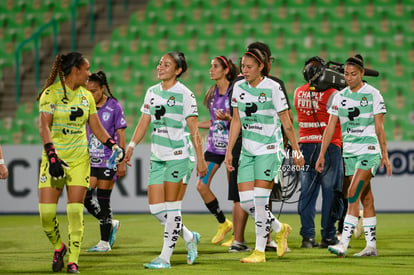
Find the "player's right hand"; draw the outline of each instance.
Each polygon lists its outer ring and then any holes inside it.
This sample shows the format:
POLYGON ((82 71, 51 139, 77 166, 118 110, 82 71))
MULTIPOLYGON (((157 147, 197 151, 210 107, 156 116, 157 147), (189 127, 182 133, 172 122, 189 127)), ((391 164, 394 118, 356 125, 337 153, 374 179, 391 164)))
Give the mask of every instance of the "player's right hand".
POLYGON ((52 143, 49 143, 44 146, 49 162, 49 173, 52 178, 56 180, 60 179, 65 177, 65 173, 64 169, 69 169, 69 165, 58 157, 57 154, 56 150, 53 145, 52 143))
POLYGON ((129 162, 132 156, 134 148, 130 146, 128 146, 126 151, 124 160, 128 166, 131 166, 130 162, 129 162))

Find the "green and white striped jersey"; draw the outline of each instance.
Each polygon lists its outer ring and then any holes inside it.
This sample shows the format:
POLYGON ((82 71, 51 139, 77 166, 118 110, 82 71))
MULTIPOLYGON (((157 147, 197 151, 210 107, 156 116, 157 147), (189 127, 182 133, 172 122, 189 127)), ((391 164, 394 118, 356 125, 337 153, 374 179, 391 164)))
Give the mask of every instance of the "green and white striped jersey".
POLYGON ((232 107, 237 107, 240 116, 242 129, 242 153, 255 156, 275 153, 283 149, 283 139, 281 129, 281 122, 277 113, 282 111, 288 109, 287 101, 280 85, 270 78, 265 77, 256 87, 251 87, 249 83, 244 79, 235 83, 232 98, 232 107))
POLYGON ((141 108, 141 112, 151 116, 152 126, 153 126, 151 150, 151 159, 164 161, 171 160, 175 160, 187 158, 193 158, 192 146, 187 128, 186 118, 190 116, 198 116, 196 100, 194 94, 185 86, 178 81, 173 87, 166 91, 162 89, 161 83, 153 86, 148 89, 145 96, 144 102, 141 108))
POLYGON ((372 86, 366 83, 365 82, 361 89, 356 92, 353 92, 347 87, 340 91, 334 98, 331 107, 328 111, 331 115, 339 117, 342 131, 343 143, 343 157, 351 157, 366 154, 377 154, 381 152, 377 137, 375 130, 375 125, 374 116, 382 113, 386 113, 386 107, 382 96, 378 90, 372 86))

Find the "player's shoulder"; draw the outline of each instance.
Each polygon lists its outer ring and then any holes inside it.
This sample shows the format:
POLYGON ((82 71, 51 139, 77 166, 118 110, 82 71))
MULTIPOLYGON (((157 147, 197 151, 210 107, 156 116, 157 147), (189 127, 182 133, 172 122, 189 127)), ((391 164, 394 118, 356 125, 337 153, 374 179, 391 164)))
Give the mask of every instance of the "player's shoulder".
POLYGON ((283 80, 282 80, 279 78, 275 76, 270 75, 268 78, 278 83, 279 85, 284 86, 284 84, 283 80))
POLYGON ((380 95, 380 91, 378 89, 371 85, 367 83, 364 83, 364 86, 361 88, 361 92, 364 93, 369 93, 375 95, 380 95))

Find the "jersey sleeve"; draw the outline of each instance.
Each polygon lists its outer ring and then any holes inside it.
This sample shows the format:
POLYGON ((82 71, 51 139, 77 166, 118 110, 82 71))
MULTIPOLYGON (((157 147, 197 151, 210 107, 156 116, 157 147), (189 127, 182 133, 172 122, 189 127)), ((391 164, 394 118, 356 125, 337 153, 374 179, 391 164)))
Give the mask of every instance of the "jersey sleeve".
POLYGON ((151 97, 151 93, 150 89, 148 89, 145 96, 143 104, 141 108, 141 112, 148 115, 152 115, 150 113, 150 107, 149 109, 151 97))
POLYGON ((239 107, 237 105, 237 98, 239 94, 239 90, 240 90, 238 83, 235 83, 235 86, 234 84, 231 96, 231 107, 235 108, 239 107))
POLYGON ((46 89, 42 94, 39 101, 39 112, 42 112, 52 114, 54 113, 56 106, 56 93, 57 92, 53 91, 50 87, 46 89))
POLYGON ((198 111, 196 99, 194 94, 190 91, 188 93, 184 93, 183 96, 183 114, 185 118, 189 117, 190 116, 198 116, 198 111))
POLYGON ((118 129, 127 128, 127 124, 124 113, 122 106, 121 105, 118 101, 116 105, 117 107, 115 111, 115 129, 118 129))
POLYGON ((327 102, 326 107, 327 111, 329 110, 333 103, 334 98, 337 93, 338 95, 338 91, 336 90, 330 94, 327 102))
POLYGON ((329 109, 328 108, 328 113, 331 115, 338 116, 338 109, 340 98, 340 94, 338 93, 336 93, 332 101, 332 103, 329 109))
POLYGON ((86 93, 84 94, 86 94, 89 106, 89 115, 92 115, 97 113, 96 103, 93 97, 92 93, 91 93, 87 90, 85 88, 86 93))
POLYGON ((373 95, 373 113, 374 115, 383 113, 387 113, 387 112, 384 100, 382 96, 379 91, 376 91, 373 95))
POLYGON ((273 92, 272 99, 273 105, 274 105, 277 112, 279 112, 289 109, 289 105, 288 105, 286 96, 285 95, 281 86, 277 82, 273 82, 275 83, 274 87, 272 87, 272 94, 273 92))

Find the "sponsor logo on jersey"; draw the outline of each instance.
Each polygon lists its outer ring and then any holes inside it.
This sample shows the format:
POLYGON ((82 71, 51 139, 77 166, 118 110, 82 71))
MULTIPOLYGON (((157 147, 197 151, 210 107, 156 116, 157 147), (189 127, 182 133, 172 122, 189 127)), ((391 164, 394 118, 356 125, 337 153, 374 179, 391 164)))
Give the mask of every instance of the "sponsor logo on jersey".
POLYGON ((368 150, 376 150, 376 147, 374 145, 370 145, 369 147, 368 145, 368 150))
POLYGON ((102 115, 102 117, 104 121, 108 121, 109 117, 110 119, 111 114, 108 112, 104 112, 102 115))
POLYGON ((63 127, 62 132, 64 135, 72 134, 76 135, 74 134, 80 134, 83 132, 80 130, 73 130, 65 128, 64 129, 63 127))
POLYGON ((91 159, 91 163, 94 164, 101 164, 102 163, 102 159, 100 158, 92 157, 91 159))
POLYGON ((267 150, 271 150, 275 149, 275 145, 269 145, 265 148, 267 148, 267 150))
POLYGON ((183 151, 182 153, 182 150, 176 150, 175 152, 174 150, 174 155, 182 155, 183 151))
POLYGON ((368 101, 366 97, 362 97, 361 101, 360 102, 360 106, 365 107, 368 105, 368 101))

